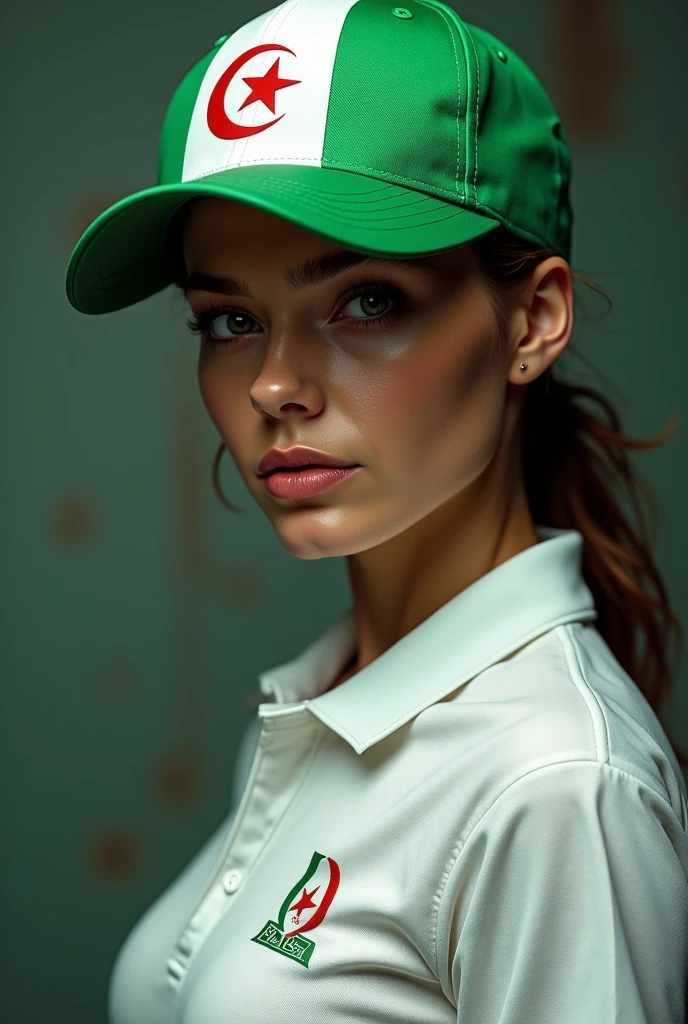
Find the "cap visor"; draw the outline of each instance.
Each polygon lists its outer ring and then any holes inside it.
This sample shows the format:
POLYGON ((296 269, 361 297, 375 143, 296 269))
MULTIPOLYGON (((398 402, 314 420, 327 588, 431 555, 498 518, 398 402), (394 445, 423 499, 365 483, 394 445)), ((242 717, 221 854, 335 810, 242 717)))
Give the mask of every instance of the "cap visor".
POLYGON ((172 283, 171 270, 163 245, 167 223, 180 204, 197 195, 235 200, 271 213, 343 246, 366 254, 392 257, 428 255, 468 243, 500 226, 498 220, 418 191, 346 171, 320 167, 282 164, 231 168, 191 182, 155 186, 122 199, 95 219, 76 244, 67 268, 66 289, 70 303, 82 313, 101 314, 116 311, 151 296, 172 283))

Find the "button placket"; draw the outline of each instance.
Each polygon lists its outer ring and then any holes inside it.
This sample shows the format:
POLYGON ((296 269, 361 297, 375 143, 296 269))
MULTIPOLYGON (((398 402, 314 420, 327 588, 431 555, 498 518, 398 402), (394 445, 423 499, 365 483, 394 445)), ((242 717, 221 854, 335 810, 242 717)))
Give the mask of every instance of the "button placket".
POLYGON ((167 972, 181 984, 180 970, 184 976, 191 960, 224 915, 234 904, 232 896, 241 890, 249 876, 251 867, 277 827, 309 769, 326 734, 326 728, 306 711, 303 703, 292 708, 282 709, 275 715, 269 713, 262 723, 261 734, 234 824, 226 840, 213 877, 198 901, 177 944, 177 959, 171 958, 167 972))

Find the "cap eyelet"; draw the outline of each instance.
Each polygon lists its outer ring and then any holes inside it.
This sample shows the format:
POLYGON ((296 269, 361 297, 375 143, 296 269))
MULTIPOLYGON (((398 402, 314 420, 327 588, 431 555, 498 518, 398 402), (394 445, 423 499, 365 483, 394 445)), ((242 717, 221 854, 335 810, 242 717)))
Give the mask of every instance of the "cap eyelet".
POLYGON ((230 34, 226 34, 221 36, 216 40, 214 44, 214 48, 221 46, 225 42, 230 38, 230 34))
POLYGON ((494 49, 497 56, 502 62, 506 63, 508 58, 506 53, 500 49, 494 49))
POLYGON ((406 20, 410 19, 414 16, 408 9, 401 7, 396 7, 392 9, 393 15, 401 19, 406 20))

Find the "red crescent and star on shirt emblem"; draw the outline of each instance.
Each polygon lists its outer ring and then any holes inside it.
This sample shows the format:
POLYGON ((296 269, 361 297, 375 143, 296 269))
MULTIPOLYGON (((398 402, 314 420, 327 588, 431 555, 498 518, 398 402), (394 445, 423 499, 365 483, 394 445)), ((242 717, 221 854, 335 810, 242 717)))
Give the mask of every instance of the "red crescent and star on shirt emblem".
POLYGON ((299 918, 301 914, 305 909, 314 908, 316 905, 311 898, 321 886, 318 886, 309 892, 304 886, 302 895, 297 903, 293 904, 288 910, 296 910, 296 918, 292 919, 298 924, 299 918))
MULTIPOLYGON (((238 56, 221 75, 212 91, 207 108, 207 123, 210 130, 215 136, 222 139, 231 140, 242 138, 260 133, 278 122, 284 114, 262 125, 246 126, 236 123, 227 116, 224 105, 226 91, 237 72, 253 57, 262 52, 273 50, 282 50, 296 56, 288 47, 275 43, 258 45, 250 48, 238 56)), ((240 110, 255 102, 262 102, 271 112, 275 114, 275 93, 279 90, 295 84, 300 84, 300 80, 292 80, 279 77, 279 56, 268 70, 262 77, 249 76, 242 79, 252 90, 239 108, 240 110)))
POLYGON ((334 858, 325 855, 315 850, 306 871, 290 890, 281 905, 275 921, 269 918, 259 933, 250 937, 254 941, 308 967, 315 945, 314 940, 303 933, 310 932, 322 923, 338 889, 340 881, 340 866, 334 858), (323 890, 323 881, 319 881, 310 890, 307 885, 322 866, 320 878, 328 878, 323 890), (302 914, 311 910, 315 911, 299 924, 302 914), (297 926, 289 930, 286 920, 291 911, 290 923, 297 926))

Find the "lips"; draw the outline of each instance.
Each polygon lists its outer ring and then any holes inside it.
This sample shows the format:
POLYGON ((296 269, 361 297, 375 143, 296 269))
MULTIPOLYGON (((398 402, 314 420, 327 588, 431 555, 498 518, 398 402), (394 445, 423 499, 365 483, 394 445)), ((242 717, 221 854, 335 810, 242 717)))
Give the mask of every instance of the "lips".
POLYGON ((318 469, 335 468, 331 466, 326 466, 323 464, 306 464, 308 465, 290 467, 288 466, 282 466, 272 470, 264 476, 273 476, 278 473, 298 473, 310 469, 318 469))
POLYGON ((285 499, 301 499, 313 497, 331 489, 359 472, 362 466, 336 467, 312 467, 308 468, 304 466, 297 470, 276 470, 266 475, 263 479, 264 486, 273 497, 285 499))
POLYGON ((264 477, 278 471, 293 472, 309 467, 321 469, 332 468, 350 468, 355 465, 344 459, 339 458, 322 451, 301 446, 297 446, 284 450, 273 448, 268 451, 260 461, 256 469, 257 476, 264 477))

